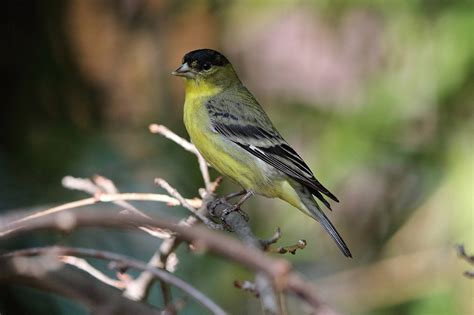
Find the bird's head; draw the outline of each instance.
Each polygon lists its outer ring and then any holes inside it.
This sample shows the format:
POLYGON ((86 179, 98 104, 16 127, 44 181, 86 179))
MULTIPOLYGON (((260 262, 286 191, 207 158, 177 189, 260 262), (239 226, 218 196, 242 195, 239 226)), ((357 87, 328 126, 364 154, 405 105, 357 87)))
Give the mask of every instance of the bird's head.
POLYGON ((210 49, 200 49, 186 53, 183 58, 182 65, 171 74, 178 76, 184 77, 188 83, 193 83, 220 86, 228 85, 234 82, 240 82, 238 79, 234 70, 227 58, 217 51, 210 49))

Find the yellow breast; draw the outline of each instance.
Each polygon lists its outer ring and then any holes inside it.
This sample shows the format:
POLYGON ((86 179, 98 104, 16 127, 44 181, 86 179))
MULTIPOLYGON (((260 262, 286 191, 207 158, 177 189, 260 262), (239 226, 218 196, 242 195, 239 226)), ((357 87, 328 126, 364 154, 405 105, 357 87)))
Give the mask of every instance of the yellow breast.
MULTIPOLYGON (((186 91, 186 98, 184 108, 184 123, 192 142, 208 162, 218 171, 246 189, 256 191, 264 190, 263 187, 269 186, 269 179, 262 170, 262 161, 248 153, 237 145, 226 139, 221 135, 213 131, 209 115, 205 105, 208 99, 221 91, 209 88, 197 90, 196 86, 187 84, 186 91)), ((266 195, 272 195, 272 193, 266 193, 266 195)))

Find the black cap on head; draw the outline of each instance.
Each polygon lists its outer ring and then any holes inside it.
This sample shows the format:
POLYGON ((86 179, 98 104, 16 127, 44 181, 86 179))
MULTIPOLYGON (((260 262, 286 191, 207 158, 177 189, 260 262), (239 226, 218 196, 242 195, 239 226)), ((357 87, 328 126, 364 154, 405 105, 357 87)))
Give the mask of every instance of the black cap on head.
POLYGON ((210 49, 198 49, 200 50, 195 50, 188 53, 183 57, 183 63, 187 63, 189 66, 194 68, 198 70, 205 68, 210 65, 219 66, 223 66, 229 64, 227 58, 220 53, 214 50, 210 49))

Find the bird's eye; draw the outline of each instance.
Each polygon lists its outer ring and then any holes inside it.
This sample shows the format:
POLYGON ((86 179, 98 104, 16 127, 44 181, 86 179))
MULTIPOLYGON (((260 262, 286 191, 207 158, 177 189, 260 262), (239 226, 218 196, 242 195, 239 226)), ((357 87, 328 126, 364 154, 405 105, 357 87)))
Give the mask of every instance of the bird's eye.
POLYGON ((211 68, 211 64, 206 62, 206 64, 205 62, 202 66, 202 69, 206 70, 206 71, 210 69, 211 68))

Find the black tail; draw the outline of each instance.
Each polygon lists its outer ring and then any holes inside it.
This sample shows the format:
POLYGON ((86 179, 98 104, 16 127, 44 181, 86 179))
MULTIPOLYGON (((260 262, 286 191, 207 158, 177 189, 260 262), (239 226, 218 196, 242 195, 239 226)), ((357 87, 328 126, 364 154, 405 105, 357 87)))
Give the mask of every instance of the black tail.
POLYGON ((299 196, 309 212, 308 214, 320 223, 323 227, 333 239, 343 254, 347 257, 352 258, 352 254, 346 244, 333 225, 321 209, 316 201, 308 190, 308 189, 304 187, 298 188, 294 187, 299 196))

